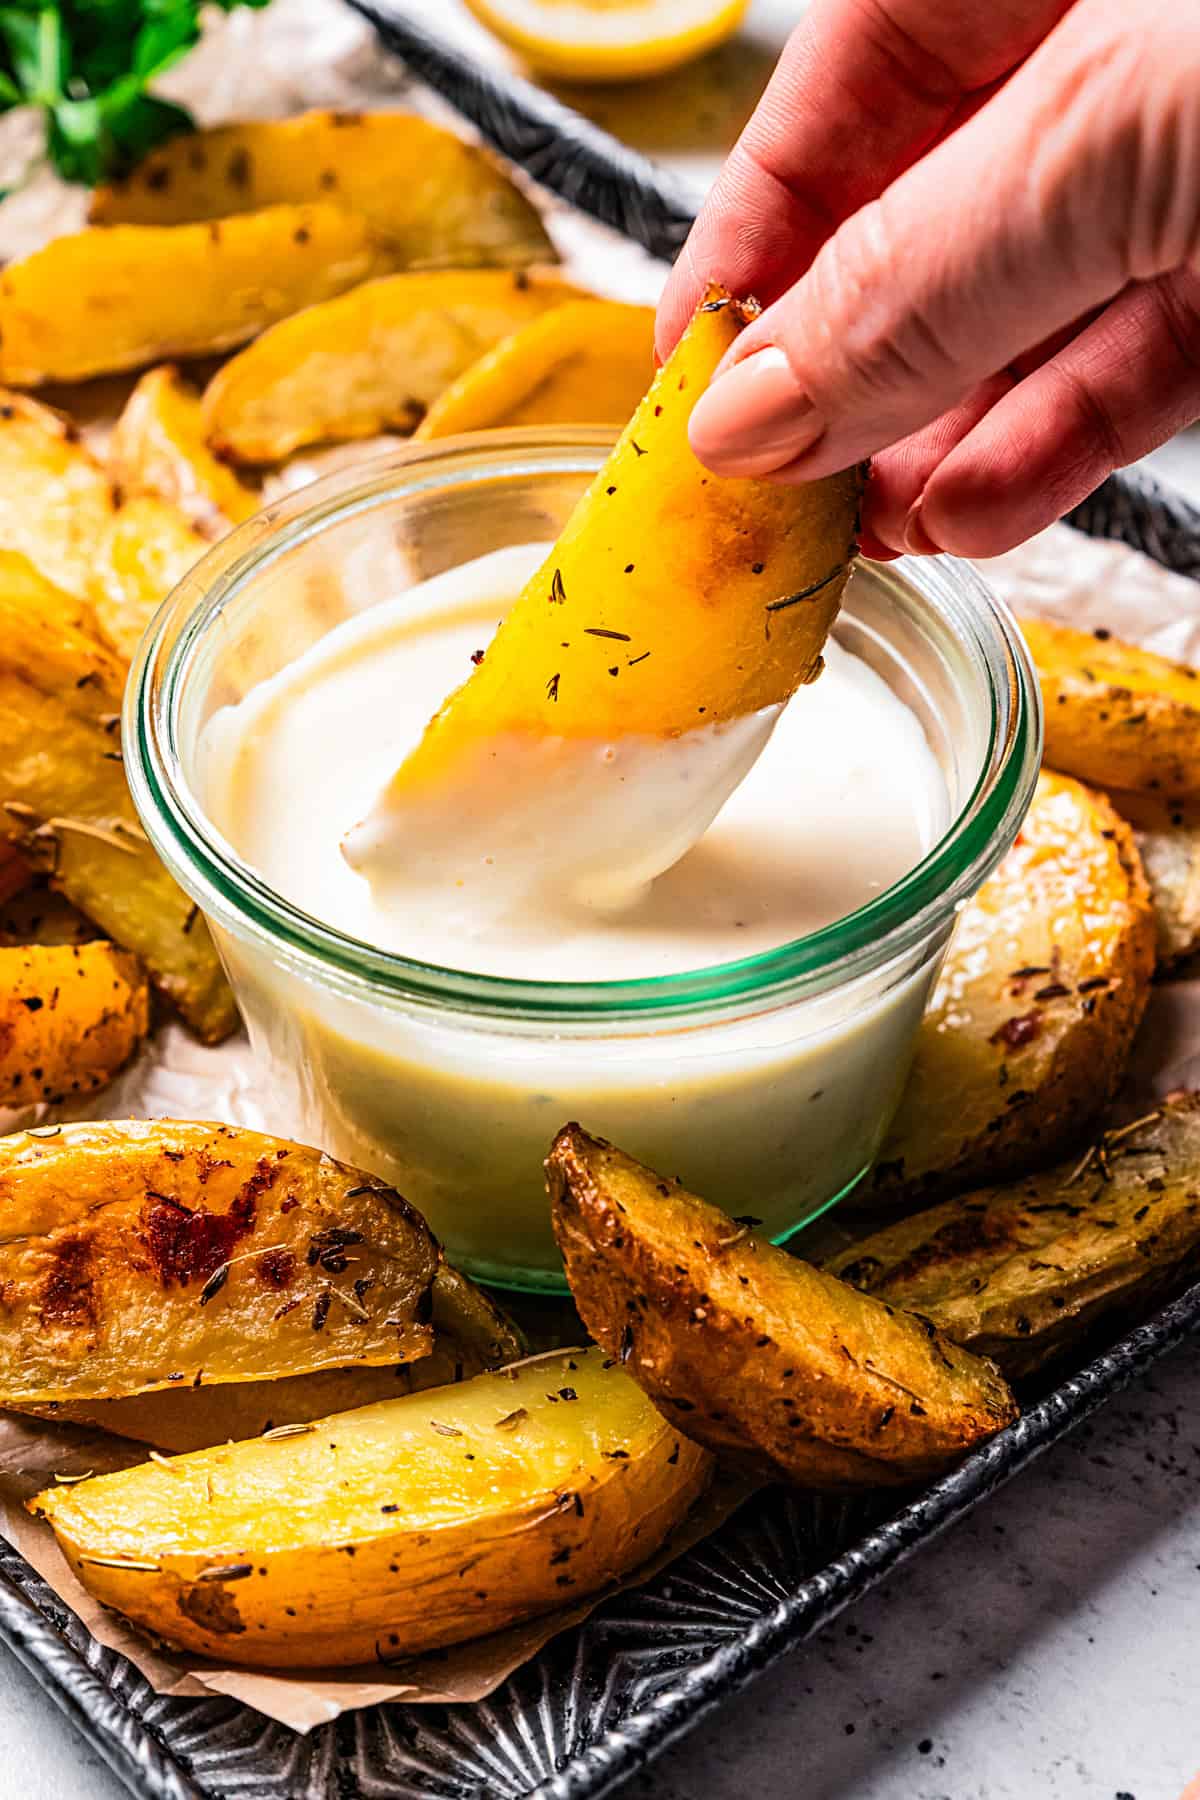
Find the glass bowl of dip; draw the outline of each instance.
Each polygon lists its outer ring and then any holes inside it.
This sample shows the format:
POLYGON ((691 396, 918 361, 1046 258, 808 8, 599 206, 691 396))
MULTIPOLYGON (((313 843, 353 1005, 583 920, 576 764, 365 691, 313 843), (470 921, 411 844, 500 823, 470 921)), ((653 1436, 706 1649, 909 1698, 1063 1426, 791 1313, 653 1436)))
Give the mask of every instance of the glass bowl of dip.
MULTIPOLYGON (((127 690, 123 747, 133 796, 155 849, 209 921, 241 1007, 276 1128, 386 1177, 425 1213, 455 1262, 482 1279, 519 1288, 562 1288, 540 1167, 555 1130, 572 1118, 783 1240, 853 1188, 872 1163, 902 1092, 916 1031, 956 915, 1013 841, 1030 800, 1041 754, 1038 686, 1013 619, 969 566, 941 557, 859 567, 834 633, 838 649, 866 664, 916 720, 942 783, 926 847, 850 912, 778 945, 656 975, 575 980, 549 956, 528 955, 519 973, 478 973, 449 954, 426 962, 343 931, 266 880, 226 815, 213 743, 247 697, 267 695, 330 630, 359 631, 369 610, 481 556, 554 539, 613 439, 605 430, 532 428, 415 446, 335 474, 273 505, 215 546, 163 606, 143 641, 127 690)), ((294 781, 285 757, 278 793, 283 848, 299 857, 328 855, 313 826, 325 773, 338 770, 339 729, 316 716, 295 743, 294 781)), ((386 729, 389 703, 376 682, 368 704, 386 729)), ((797 792, 781 784, 781 821, 797 792)), ((445 687, 427 695, 426 715, 444 699, 445 687)))

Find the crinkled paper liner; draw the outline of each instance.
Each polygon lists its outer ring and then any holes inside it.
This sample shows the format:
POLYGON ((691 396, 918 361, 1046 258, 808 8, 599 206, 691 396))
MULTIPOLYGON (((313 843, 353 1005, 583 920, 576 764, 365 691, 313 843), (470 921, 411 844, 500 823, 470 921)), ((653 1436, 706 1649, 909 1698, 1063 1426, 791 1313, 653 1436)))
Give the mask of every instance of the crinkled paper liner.
MULTIPOLYGON (((49 1528, 28 1516, 23 1502, 58 1476, 113 1469, 144 1460, 145 1449, 110 1436, 0 1416, 0 1531, 101 1643, 127 1656, 157 1692, 177 1696, 224 1693, 298 1732, 308 1731, 344 1712, 388 1700, 445 1704, 482 1700, 556 1634, 584 1619, 613 1589, 569 1609, 399 1667, 289 1673, 224 1669, 163 1648, 93 1600, 71 1572, 49 1528)), ((454 118, 432 97, 407 89, 402 69, 381 54, 369 29, 335 0, 277 0, 266 13, 242 12, 220 20, 168 85, 204 121, 283 114, 316 105, 411 104, 446 120, 454 118)), ((1200 603, 1196 586, 1124 548, 1055 526, 1021 549, 982 565, 986 579, 1016 609, 1110 631, 1175 657, 1200 664, 1200 603)), ((76 1116, 195 1117, 270 1129, 269 1099, 260 1092, 246 1039, 205 1050, 177 1025, 167 1025, 125 1075, 76 1116)), ((1200 1086, 1200 982, 1185 980, 1155 989, 1134 1060, 1131 1084, 1139 1101, 1178 1087, 1200 1086)), ((614 297, 652 303, 663 273, 641 250, 604 228, 552 203, 548 221, 568 271, 614 297)), ((10 259, 83 222, 83 199, 42 170, 0 210, 0 256, 10 259)), ((749 1493, 748 1484, 722 1476, 658 1555, 631 1578, 635 1585, 715 1529, 749 1493)), ((0 131, 0 185, 20 178, 36 146, 36 123, 11 114, 0 131)), ((387 447, 387 439, 295 460, 274 482, 292 489, 329 468, 387 447)), ((16 1129, 46 1117, 45 1108, 0 1115, 0 1130, 16 1129)), ((115 383, 110 405, 120 405, 123 384, 115 383)))

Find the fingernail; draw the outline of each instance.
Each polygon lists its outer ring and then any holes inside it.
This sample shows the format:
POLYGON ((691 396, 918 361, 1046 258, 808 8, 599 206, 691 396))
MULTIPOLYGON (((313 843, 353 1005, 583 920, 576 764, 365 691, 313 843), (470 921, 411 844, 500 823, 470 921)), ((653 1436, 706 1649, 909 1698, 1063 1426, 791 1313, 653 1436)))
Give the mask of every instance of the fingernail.
POLYGON ((912 505, 906 516, 902 533, 902 539, 905 550, 911 554, 942 554, 942 547, 931 538, 924 525, 922 518, 923 495, 912 505))
POLYGON ((800 386, 783 350, 769 345, 738 362, 716 377, 692 410, 689 431, 691 447, 699 459, 719 473, 746 476, 768 474, 807 451, 821 436, 826 425, 800 386))

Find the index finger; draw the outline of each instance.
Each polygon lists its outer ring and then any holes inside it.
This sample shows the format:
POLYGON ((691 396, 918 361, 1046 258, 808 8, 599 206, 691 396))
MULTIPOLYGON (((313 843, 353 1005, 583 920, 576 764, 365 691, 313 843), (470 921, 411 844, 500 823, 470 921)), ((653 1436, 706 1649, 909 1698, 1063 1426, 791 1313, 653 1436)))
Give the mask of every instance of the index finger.
POLYGON ((880 193, 954 124, 961 109, 1024 60, 1069 7, 1073 0, 957 0, 930 8, 927 0, 818 0, 792 34, 762 97, 704 205, 660 300, 656 341, 660 359, 668 355, 710 280, 769 305, 802 274, 825 239, 847 218, 880 193))

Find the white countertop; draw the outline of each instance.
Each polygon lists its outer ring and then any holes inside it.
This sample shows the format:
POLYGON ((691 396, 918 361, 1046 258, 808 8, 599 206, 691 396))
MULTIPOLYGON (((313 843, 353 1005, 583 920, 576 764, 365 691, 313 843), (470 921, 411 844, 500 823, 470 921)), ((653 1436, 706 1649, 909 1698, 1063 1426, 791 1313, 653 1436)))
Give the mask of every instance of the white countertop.
MULTIPOLYGON (((758 1794, 819 1800, 1177 1800, 1200 1771, 1200 1722, 1194 1666, 1200 1590, 1200 1354, 1183 1349, 859 1605, 728 1706, 625 1791, 657 1800, 743 1800, 758 1794)), ((761 79, 788 20, 801 9, 789 0, 755 0, 744 41, 729 56, 662 84, 656 98, 596 96, 593 116, 702 183, 713 169, 713 139, 728 143, 743 101, 761 79)), ((117 1800, 124 1791, 15 1660, 0 1651, 0 1800, 117 1800)), ((1193 433, 1150 460, 1200 500, 1200 443, 1193 433)))

